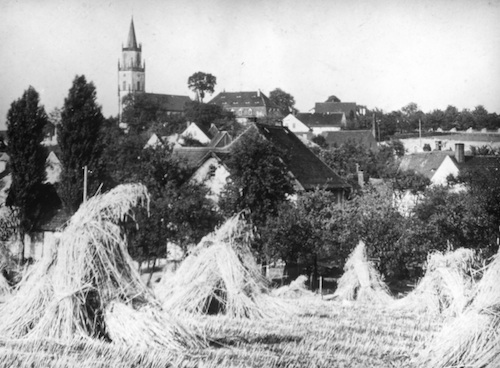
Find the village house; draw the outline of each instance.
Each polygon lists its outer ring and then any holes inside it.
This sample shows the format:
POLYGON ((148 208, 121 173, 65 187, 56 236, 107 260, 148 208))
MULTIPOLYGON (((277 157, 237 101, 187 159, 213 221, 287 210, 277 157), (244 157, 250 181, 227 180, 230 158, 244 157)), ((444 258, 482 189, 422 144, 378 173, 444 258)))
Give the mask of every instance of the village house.
POLYGON ((209 103, 221 106, 225 110, 234 113, 237 121, 241 123, 255 122, 260 118, 269 118, 282 119, 283 117, 279 107, 275 104, 265 95, 259 90, 258 91, 246 92, 222 92, 215 96, 209 103))
POLYGON ((295 115, 289 113, 283 120, 283 126, 288 128, 297 135, 307 136, 311 133, 314 135, 318 135, 324 133, 324 132, 339 131, 346 126, 346 119, 344 113, 323 114, 311 113, 299 113, 295 115))
POLYGON ((245 132, 228 145, 220 147, 178 147, 174 149, 174 153, 185 160, 186 164, 196 169, 191 179, 204 184, 210 189, 209 197, 217 202, 221 192, 231 174, 231 169, 226 164, 228 158, 234 145, 247 134, 258 133, 280 150, 286 152, 289 174, 293 179, 295 189, 298 193, 313 190, 317 188, 322 188, 336 193, 337 201, 340 205, 345 200, 352 187, 341 178, 312 152, 302 141, 286 127, 256 123, 252 123, 245 132))
MULTIPOLYGON (((430 180, 432 186, 444 186, 448 185, 448 179, 450 176, 457 177, 461 171, 473 168, 483 168, 497 171, 500 175, 500 156, 474 156, 466 155, 463 142, 455 145, 455 151, 434 151, 407 155, 403 156, 402 160, 399 167, 399 171, 413 171, 422 174, 430 180)), ((399 206, 402 212, 407 212, 415 205, 419 198, 408 191, 405 193, 401 193, 399 206)), ((459 191, 465 189, 460 185, 453 185, 452 190, 459 191)))

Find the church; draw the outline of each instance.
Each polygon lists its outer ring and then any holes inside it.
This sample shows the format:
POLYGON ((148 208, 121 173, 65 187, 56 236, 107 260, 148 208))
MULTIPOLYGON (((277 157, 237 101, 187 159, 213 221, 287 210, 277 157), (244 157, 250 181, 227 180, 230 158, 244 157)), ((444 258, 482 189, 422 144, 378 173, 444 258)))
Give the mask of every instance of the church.
POLYGON ((122 58, 118 62, 118 111, 120 122, 124 106, 123 103, 123 98, 129 94, 146 94, 160 105, 161 110, 170 114, 182 114, 187 103, 191 102, 190 96, 149 93, 146 92, 146 63, 142 59, 142 44, 137 43, 133 19, 131 21, 127 42, 125 46, 122 45, 122 58))

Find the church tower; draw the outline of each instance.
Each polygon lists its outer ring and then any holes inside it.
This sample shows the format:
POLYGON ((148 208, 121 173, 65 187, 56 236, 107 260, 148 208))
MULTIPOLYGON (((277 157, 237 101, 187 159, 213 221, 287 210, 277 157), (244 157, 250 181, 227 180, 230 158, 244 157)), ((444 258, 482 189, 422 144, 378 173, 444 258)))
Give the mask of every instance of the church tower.
POLYGON ((145 62, 142 61, 142 44, 137 44, 133 20, 132 18, 131 22, 127 42, 124 48, 122 44, 122 59, 118 61, 118 81, 119 113, 119 117, 120 121, 123 109, 123 98, 130 93, 141 93, 145 92, 145 62))

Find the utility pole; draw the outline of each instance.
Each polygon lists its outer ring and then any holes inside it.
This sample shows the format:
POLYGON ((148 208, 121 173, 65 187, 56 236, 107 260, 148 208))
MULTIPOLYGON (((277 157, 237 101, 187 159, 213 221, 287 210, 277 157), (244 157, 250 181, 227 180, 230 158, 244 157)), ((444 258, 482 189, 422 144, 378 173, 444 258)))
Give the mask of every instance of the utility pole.
POLYGON ((419 119, 419 144, 421 150, 422 148, 422 138, 421 123, 421 119, 419 119))
POLYGON ((87 199, 87 183, 88 169, 86 164, 83 168, 84 172, 84 178, 83 195, 83 203, 85 203, 87 199))

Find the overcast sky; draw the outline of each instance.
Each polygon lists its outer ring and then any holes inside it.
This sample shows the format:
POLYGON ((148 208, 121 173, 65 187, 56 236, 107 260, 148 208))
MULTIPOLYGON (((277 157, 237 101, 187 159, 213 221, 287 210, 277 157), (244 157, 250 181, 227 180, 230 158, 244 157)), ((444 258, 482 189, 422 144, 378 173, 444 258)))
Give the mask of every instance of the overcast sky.
POLYGON ((98 100, 106 117, 117 113, 117 66, 122 44, 126 42, 131 19, 133 15, 137 39, 143 46, 143 57, 146 61, 146 92, 195 96, 187 87, 187 78, 198 70, 217 76, 216 91, 248 91, 260 89, 266 94, 278 87, 294 95, 297 109, 305 112, 334 94, 345 102, 352 102, 389 111, 399 109, 410 102, 415 102, 426 112, 452 104, 460 109, 484 105, 488 111, 500 113, 500 0, 433 0, 425 1, 383 0, 379 1, 365 0, 333 1, 329 0, 140 0, 69 1, 65 0, 1 0, 0 5, 0 128, 4 124, 10 104, 31 84, 38 91, 47 111, 62 106, 75 75, 83 74, 96 85, 98 100))

